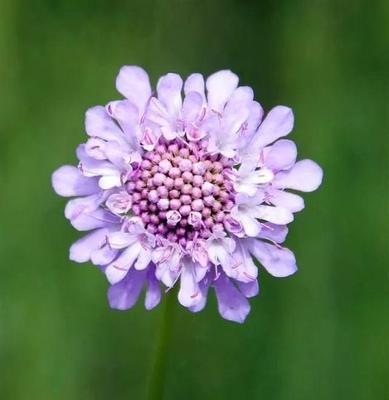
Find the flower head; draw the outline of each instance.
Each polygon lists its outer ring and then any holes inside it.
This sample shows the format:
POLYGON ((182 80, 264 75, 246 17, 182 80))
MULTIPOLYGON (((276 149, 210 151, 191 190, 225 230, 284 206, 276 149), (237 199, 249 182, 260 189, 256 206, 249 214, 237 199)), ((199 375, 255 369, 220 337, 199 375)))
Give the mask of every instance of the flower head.
POLYGON ((263 108, 255 101, 251 87, 238 86, 238 77, 230 71, 219 71, 204 80, 201 74, 192 74, 183 82, 179 75, 170 73, 160 78, 153 94, 147 73, 141 67, 125 66, 120 71, 116 81, 117 90, 126 98, 89 109, 86 114, 86 132, 90 138, 77 148, 78 166, 63 166, 54 172, 52 180, 55 191, 61 196, 74 197, 66 206, 65 215, 77 230, 90 232, 71 246, 70 258, 77 262, 91 261, 104 272, 110 284, 107 297, 112 308, 127 309, 133 306, 146 284, 145 308, 151 309, 161 301, 161 287, 168 289, 179 284, 178 301, 194 313, 205 306, 209 287, 215 289, 220 314, 228 320, 243 322, 250 310, 248 299, 258 293, 258 269, 253 257, 272 275, 281 277, 293 274, 297 268, 293 252, 281 246, 287 234, 286 225, 293 221, 293 214, 304 208, 303 198, 287 190, 313 191, 321 184, 322 169, 311 160, 296 161, 296 146, 292 141, 281 138, 289 134, 293 127, 293 112, 285 106, 274 107, 263 120, 263 108))

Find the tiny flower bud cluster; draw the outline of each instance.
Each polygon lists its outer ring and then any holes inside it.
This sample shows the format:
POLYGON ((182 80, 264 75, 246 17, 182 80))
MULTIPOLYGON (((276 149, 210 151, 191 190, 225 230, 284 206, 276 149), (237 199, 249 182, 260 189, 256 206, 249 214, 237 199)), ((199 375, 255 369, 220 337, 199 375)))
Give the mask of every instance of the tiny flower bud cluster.
POLYGON ((131 179, 126 185, 127 192, 132 196, 132 213, 140 217, 150 233, 161 235, 171 241, 176 242, 185 247, 188 241, 192 240, 196 237, 208 238, 216 224, 222 225, 229 212, 234 207, 234 195, 232 185, 228 177, 233 165, 232 161, 220 155, 209 155, 206 150, 206 143, 187 143, 177 139, 172 141, 161 140, 154 150, 145 152, 142 160, 131 179))

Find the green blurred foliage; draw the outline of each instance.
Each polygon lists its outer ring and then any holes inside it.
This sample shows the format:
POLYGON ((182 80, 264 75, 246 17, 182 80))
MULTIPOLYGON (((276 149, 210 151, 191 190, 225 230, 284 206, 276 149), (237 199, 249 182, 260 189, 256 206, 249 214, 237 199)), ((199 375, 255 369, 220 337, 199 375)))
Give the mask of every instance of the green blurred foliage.
POLYGON ((280 280, 261 272, 261 294, 252 301, 252 312, 243 327, 220 319, 213 294, 204 312, 194 315, 175 305, 165 376, 165 399, 272 399, 276 400, 367 399, 389 399, 388 182, 388 139, 389 3, 385 1, 288 0, 274 1, 210 0, 55 1, 51 0, 22 1, 0 0, 0 243, 1 265, 0 294, 0 399, 145 399, 164 307, 147 313, 140 302, 131 312, 110 311, 105 300, 106 279, 91 265, 76 265, 68 260, 68 246, 79 236, 63 217, 64 200, 56 196, 49 185, 51 172, 61 164, 75 162, 74 149, 84 138, 83 119, 85 109, 117 97, 114 86, 115 75, 122 64, 140 64, 150 72, 154 84, 158 76, 172 70, 184 76, 195 70, 206 74, 228 67, 240 75, 242 83, 253 87, 257 98, 267 109, 279 103, 293 106, 297 122, 293 137, 299 145, 300 157, 316 159, 325 169, 325 180, 320 191, 306 196, 306 208, 291 227, 288 244, 296 252, 300 270, 295 276, 280 280))

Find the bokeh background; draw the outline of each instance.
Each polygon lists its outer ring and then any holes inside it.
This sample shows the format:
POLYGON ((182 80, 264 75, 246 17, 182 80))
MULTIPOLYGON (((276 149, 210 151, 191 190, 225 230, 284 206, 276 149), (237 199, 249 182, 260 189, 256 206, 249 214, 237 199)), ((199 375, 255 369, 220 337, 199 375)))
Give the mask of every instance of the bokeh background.
POLYGON ((68 261, 68 247, 79 235, 62 216, 65 200, 54 195, 50 185, 50 173, 61 164, 75 162, 74 149, 84 139, 83 122, 85 109, 118 97, 113 82, 121 64, 140 64, 149 71, 154 83, 158 76, 172 70, 185 76, 194 70, 206 74, 228 67, 240 75, 242 83, 253 87, 257 98, 267 110, 278 103, 293 106, 297 122, 293 137, 299 145, 300 157, 316 159, 325 169, 325 179, 320 191, 306 195, 306 208, 291 227, 287 244, 297 253, 299 272, 288 279, 275 279, 261 272, 261 295, 252 300, 252 312, 243 327, 220 319, 213 294, 204 312, 192 315, 177 304, 173 310, 163 380, 165 399, 270 399, 274 400, 389 399, 388 181, 389 1, 286 0, 274 1, 210 0, 134 0, 130 1, 46 0, 26 1, 0 0, 0 397, 5 400, 44 399, 146 399, 162 321, 164 305, 148 313, 140 303, 130 312, 109 311, 106 301, 106 280, 92 265, 78 265, 68 261))

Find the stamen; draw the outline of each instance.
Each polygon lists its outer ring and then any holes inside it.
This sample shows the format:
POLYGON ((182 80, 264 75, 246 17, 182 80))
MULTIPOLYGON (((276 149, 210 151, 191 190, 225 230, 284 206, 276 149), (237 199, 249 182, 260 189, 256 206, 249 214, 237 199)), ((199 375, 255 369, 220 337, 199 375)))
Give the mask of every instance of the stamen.
POLYGON ((257 280, 256 279, 255 277, 249 274, 245 271, 242 273, 248 278, 253 281, 257 280))

